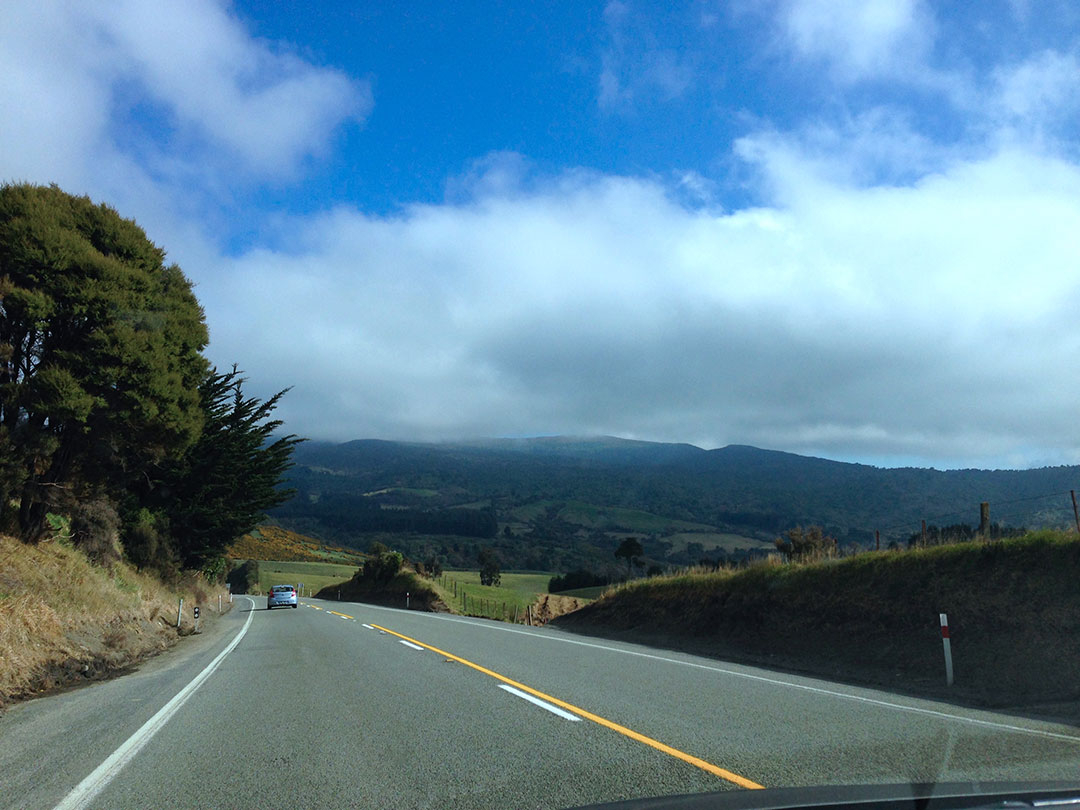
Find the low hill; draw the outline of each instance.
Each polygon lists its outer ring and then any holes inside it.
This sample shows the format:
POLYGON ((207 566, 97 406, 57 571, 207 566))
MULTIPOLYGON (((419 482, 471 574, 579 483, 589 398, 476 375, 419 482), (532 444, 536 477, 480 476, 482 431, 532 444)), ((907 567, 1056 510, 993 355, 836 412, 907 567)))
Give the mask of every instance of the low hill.
POLYGON ((363 440, 337 444, 311 442, 297 447, 289 480, 298 496, 271 512, 271 518, 282 526, 336 543, 364 549, 376 538, 419 559, 433 554, 452 567, 472 567, 479 547, 494 546, 506 568, 566 571, 586 567, 614 577, 620 573, 613 552, 627 535, 639 537, 645 550, 644 563, 664 568, 698 563, 702 558, 731 562, 767 552, 775 536, 796 525, 821 525, 845 547, 871 548, 879 531, 882 545, 905 542, 926 520, 930 525, 978 524, 980 502, 991 502, 991 519, 1009 527, 1066 527, 1074 521, 1069 492, 1080 478, 1078 466, 1019 471, 886 469, 736 445, 709 451, 689 445, 632 441, 606 437, 547 437, 434 444, 363 440))

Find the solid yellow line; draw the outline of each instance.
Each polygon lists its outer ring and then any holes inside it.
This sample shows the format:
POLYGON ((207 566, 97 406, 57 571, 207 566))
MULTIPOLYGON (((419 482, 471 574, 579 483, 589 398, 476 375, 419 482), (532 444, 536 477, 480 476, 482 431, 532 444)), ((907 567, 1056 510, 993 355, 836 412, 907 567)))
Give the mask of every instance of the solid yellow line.
POLYGON ((528 686, 460 657, 378 625, 371 625, 375 628, 425 648, 551 703, 630 738, 647 745, 742 787, 750 789, 762 789, 764 786, 739 775, 674 748, 663 743, 528 686))
POLYGON ((331 614, 349 619, 355 618, 354 617, 344 614, 336 612, 337 611, 328 610, 327 612, 331 614))

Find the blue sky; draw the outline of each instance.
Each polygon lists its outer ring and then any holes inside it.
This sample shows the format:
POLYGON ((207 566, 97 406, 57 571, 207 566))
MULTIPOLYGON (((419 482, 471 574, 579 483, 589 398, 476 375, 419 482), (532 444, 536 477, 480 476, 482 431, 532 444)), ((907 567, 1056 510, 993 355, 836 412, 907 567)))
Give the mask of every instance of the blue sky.
POLYGON ((0 8, 0 180, 49 183, 108 202, 140 223, 195 282, 211 329, 210 357, 221 366, 239 362, 256 394, 293 386, 280 411, 290 430, 323 440, 369 437, 434 440, 503 435, 602 434, 717 446, 733 442, 886 465, 1017 467, 1080 462, 1077 306, 1080 302, 1080 7, 1067 0, 933 3, 910 0, 775 0, 680 3, 309 3, 119 0, 108 3, 11 0, 0 8))

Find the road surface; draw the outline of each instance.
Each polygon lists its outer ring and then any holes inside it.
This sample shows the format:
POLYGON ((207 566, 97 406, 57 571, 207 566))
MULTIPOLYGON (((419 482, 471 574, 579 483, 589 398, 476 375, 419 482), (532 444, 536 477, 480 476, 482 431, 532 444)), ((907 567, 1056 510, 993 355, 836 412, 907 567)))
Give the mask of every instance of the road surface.
POLYGON ((559 808, 641 796, 807 785, 1009 779, 1075 779, 1080 772, 1080 728, 993 713, 558 631, 355 604, 304 600, 298 609, 262 611, 265 599, 237 597, 235 608, 206 633, 117 680, 20 704, 0 717, 0 807, 221 808, 559 808))

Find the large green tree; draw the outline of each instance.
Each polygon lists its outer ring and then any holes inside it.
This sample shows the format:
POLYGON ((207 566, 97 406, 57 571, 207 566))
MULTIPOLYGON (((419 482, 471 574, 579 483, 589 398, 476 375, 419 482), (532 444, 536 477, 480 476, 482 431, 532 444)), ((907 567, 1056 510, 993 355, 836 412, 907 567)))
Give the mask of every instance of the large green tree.
POLYGON ((16 526, 24 539, 34 540, 43 532, 46 509, 56 493, 76 484, 120 490, 166 461, 180 458, 201 433, 204 415, 199 384, 207 378, 208 365, 201 352, 209 339, 203 313, 182 270, 165 262, 165 255, 133 221, 122 218, 114 209, 65 193, 55 186, 0 185, 0 459, 0 528, 16 526))

